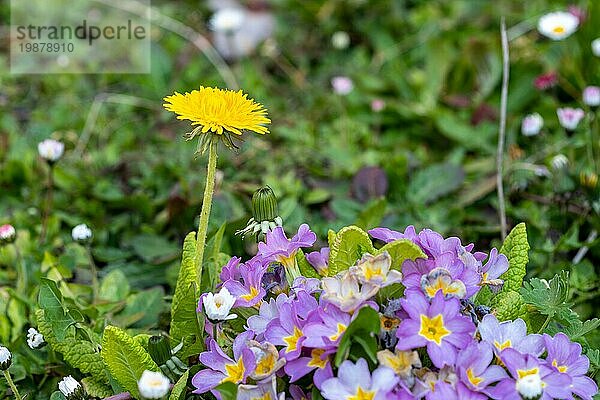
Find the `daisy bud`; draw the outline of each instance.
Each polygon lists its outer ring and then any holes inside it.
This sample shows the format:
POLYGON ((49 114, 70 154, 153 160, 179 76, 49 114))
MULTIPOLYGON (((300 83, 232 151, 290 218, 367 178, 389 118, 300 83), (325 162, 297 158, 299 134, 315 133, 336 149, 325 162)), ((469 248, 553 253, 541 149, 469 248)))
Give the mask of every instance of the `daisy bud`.
POLYGON ((227 288, 223 287, 217 294, 207 293, 202 300, 207 318, 213 321, 218 321, 229 320, 237 318, 237 314, 229 314, 235 302, 236 298, 231 294, 227 288))
POLYGON ((348 34, 344 31, 338 31, 333 34, 331 39, 333 47, 339 50, 341 50, 345 49, 349 46, 350 42, 350 38, 348 34))
POLYGON ((584 89, 583 94, 583 103, 591 107, 596 107, 600 105, 600 87, 596 86, 589 86, 584 89))
POLYGON ((0 346, 0 370, 5 371, 9 368, 12 362, 12 355, 10 351, 5 347, 4 346, 0 346))
POLYGON ((576 129, 580 122, 583 118, 585 114, 583 110, 579 108, 574 109, 574 108, 567 107, 557 109, 557 115, 561 126, 568 131, 572 132, 576 129))
POLYGON ((38 151, 39 155, 49 163, 53 163, 59 160, 62 156, 64 152, 64 143, 51 139, 46 139, 38 144, 38 151))
POLYGON ((568 158, 565 155, 561 154, 557 154, 552 158, 551 163, 553 169, 557 171, 565 168, 568 166, 569 162, 568 158))
POLYGON ((526 116, 523 120, 521 126, 521 131, 524 136, 534 136, 538 134, 543 126, 544 121, 540 114, 534 113, 526 116))
POLYGON ((331 84, 333 88, 335 94, 342 95, 347 95, 352 91, 354 87, 353 82, 349 77, 345 76, 336 76, 331 79, 331 84))
POLYGON ((216 32, 232 33, 240 29, 243 24, 246 17, 246 13, 243 9, 236 7, 226 7, 228 8, 223 8, 214 13, 209 22, 209 28, 216 32))
POLYGON ((74 241, 79 242, 85 242, 89 241, 92 237, 92 232, 90 228, 85 224, 79 224, 72 229, 72 237, 74 241))
POLYGON ((170 386, 170 382, 168 378, 159 372, 154 372, 145 370, 142 375, 138 382, 138 388, 140 393, 143 398, 150 399, 160 399, 164 397, 169 391, 170 386))
POLYGON ((538 31, 543 35, 555 41, 562 40, 573 34, 577 29, 579 25, 579 19, 574 15, 568 12, 554 12, 545 15, 540 18, 538 22, 538 31))
POLYGON ((16 231, 14 227, 13 226, 9 224, 5 224, 5 225, 0 226, 0 245, 12 243, 15 241, 16 237, 16 231))
POLYGON ((591 42, 591 46, 592 52, 596 57, 600 57, 600 38, 597 38, 591 42))
POLYGON ((170 343, 169 339, 165 336, 161 335, 155 335, 150 337, 148 344, 148 351, 152 359, 160 366, 165 364, 171 357, 171 352, 170 343))
POLYGON ((373 112, 381 112, 385 107, 385 101, 381 99, 374 99, 371 103, 371 108, 373 112))
POLYGON ((45 346, 46 344, 45 340, 43 335, 34 328, 29 328, 27 335, 27 342, 28 346, 32 349, 39 349, 45 346))
POLYGON ((58 385, 60 392, 69 400, 83 400, 87 398, 87 394, 81 384, 70 375, 61 380, 58 385))

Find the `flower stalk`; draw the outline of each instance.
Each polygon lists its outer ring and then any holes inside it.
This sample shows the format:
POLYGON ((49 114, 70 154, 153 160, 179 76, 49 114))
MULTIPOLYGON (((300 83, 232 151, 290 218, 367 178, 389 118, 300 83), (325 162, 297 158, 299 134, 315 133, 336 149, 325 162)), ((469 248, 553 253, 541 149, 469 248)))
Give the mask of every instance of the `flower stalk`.
POLYGON ((200 216, 197 234, 195 257, 195 263, 198 279, 198 287, 200 287, 202 276, 203 258, 205 249, 208 226, 208 222, 210 214, 215 185, 216 170, 218 154, 218 137, 213 135, 210 140, 210 143, 208 155, 208 160, 206 181, 200 216))
POLYGON ((44 244, 46 239, 48 220, 52 207, 53 199, 54 177, 54 168, 53 163, 48 163, 49 168, 45 207, 43 212, 42 221, 42 225, 40 235, 40 244, 44 244))
POLYGON ((23 399, 18 390, 12 379, 12 378, 8 370, 4 370, 3 373, 6 380, 14 395, 16 400, 21 400, 23 399))

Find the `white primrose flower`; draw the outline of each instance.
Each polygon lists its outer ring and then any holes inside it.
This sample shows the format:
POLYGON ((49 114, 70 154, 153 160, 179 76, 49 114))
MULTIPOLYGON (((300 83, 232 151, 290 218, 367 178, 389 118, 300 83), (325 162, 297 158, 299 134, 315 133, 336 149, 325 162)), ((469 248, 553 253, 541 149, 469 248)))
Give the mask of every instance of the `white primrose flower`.
POLYGON ((597 38, 591 42, 591 46, 592 52, 596 57, 600 57, 600 38, 597 38))
POLYGON ((64 152, 64 143, 51 139, 46 139, 38 144, 38 152, 41 157, 49 162, 55 162, 59 160, 62 156, 64 152))
POLYGON ((85 224, 79 224, 72 229, 72 237, 74 241, 85 241, 89 240, 92 236, 92 232, 90 228, 85 224))
POLYGON ((84 392, 83 388, 78 381, 70 375, 61 380, 58 385, 60 392, 68 399, 74 399, 80 396, 84 392))
POLYGON ((227 7, 219 10, 214 13, 209 22, 210 29, 216 32, 232 33, 240 29, 245 21, 246 15, 245 11, 238 7, 227 7))
POLYGON ((12 360, 12 355, 10 351, 5 347, 0 345, 0 370, 4 370, 2 371, 8 370, 11 364, 12 360))
POLYGON ((229 292, 227 288, 223 287, 217 294, 207 293, 203 298, 203 303, 206 315, 211 320, 216 321, 229 320, 237 318, 237 314, 229 314, 236 300, 236 298, 229 292))
POLYGON ((27 342, 28 346, 32 349, 38 349, 42 347, 45 343, 45 340, 43 335, 34 328, 29 328, 27 335, 27 342))
POLYGON ((570 36, 577 30, 579 23, 579 19, 574 15, 568 12, 561 12, 559 11, 546 14, 539 19, 538 24, 538 31, 543 35, 553 40, 562 40, 570 36))
POLYGON ((145 370, 142 375, 138 382, 138 388, 141 396, 147 399, 159 399, 164 397, 168 393, 170 386, 170 382, 168 378, 159 372, 154 372, 147 370, 145 370))
POLYGON ((522 121, 521 127, 521 131, 524 136, 534 136, 538 134, 541 130, 543 126, 544 121, 541 115, 537 113, 533 113, 526 116, 522 121))
POLYGON ((596 86, 589 86, 584 89, 583 94, 583 102, 588 106, 592 107, 596 107, 600 105, 600 87, 596 86))
POLYGON ((574 109, 574 108, 567 107, 557 109, 557 114, 559 121, 560 125, 564 128, 569 131, 574 131, 577 127, 585 115, 584 111, 579 108, 574 109))

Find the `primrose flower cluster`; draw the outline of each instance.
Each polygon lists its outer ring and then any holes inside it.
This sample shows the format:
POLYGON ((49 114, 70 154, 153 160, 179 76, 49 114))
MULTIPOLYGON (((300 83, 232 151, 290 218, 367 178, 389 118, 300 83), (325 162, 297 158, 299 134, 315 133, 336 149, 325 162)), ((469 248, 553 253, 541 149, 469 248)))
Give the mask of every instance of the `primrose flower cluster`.
POLYGON ((314 387, 326 400, 443 399, 574 398, 590 399, 598 391, 595 383, 586 374, 590 362, 582 353, 581 346, 560 333, 555 336, 528 334, 524 320, 500 322, 485 306, 475 306, 470 299, 484 286, 496 291, 503 286, 500 277, 509 267, 508 259, 493 248, 489 254, 475 252, 472 244, 463 246, 458 238, 444 238, 436 232, 427 229, 417 233, 411 225, 402 233, 379 227, 369 232, 373 238, 388 243, 403 239, 416 244, 426 257, 405 260, 400 270, 393 268, 393 259, 386 250, 375 255, 365 253, 349 268, 329 277, 330 248, 307 254, 306 258, 321 278, 311 278, 300 275, 299 261, 301 249, 313 246, 317 237, 305 223, 290 240, 280 226, 266 234, 265 242, 258 243, 258 254, 246 262, 235 256, 221 270, 218 292, 202 295, 197 309, 206 316, 207 350, 199 356, 203 368, 191 379, 197 394, 211 391, 220 399, 217 386, 230 381, 238 386, 238 399, 308 399, 314 387), (371 308, 379 313, 376 361, 354 356, 336 365, 335 358, 347 330, 363 308, 371 308), (393 285, 405 288, 401 298, 386 298, 384 292, 393 285), (229 325, 243 315, 247 316, 243 324, 229 325))

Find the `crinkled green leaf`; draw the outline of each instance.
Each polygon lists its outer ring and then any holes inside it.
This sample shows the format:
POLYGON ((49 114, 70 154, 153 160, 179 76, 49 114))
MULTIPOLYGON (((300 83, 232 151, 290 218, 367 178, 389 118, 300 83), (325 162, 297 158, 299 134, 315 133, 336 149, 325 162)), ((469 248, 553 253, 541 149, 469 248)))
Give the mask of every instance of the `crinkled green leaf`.
POLYGON ((336 235, 330 250, 329 265, 328 275, 332 276, 342 271, 346 270, 351 266, 355 264, 365 252, 373 254, 375 250, 370 239, 368 234, 363 230, 355 226, 350 226, 341 229, 336 235))
POLYGON ((195 254, 196 238, 195 232, 190 232, 186 237, 183 245, 182 260, 172 304, 170 333, 172 346, 177 346, 185 337, 194 336, 193 340, 186 340, 183 348, 180 350, 179 357, 184 359, 193 354, 199 353, 202 348, 201 333, 196 310, 199 297, 199 291, 197 287, 197 272, 194 261, 195 254))
POLYGON ((124 331, 114 326, 107 326, 104 331, 102 342, 102 349, 101 354, 111 374, 123 388, 131 393, 133 397, 139 398, 139 394, 137 383, 142 374, 145 370, 156 371, 160 371, 159 368, 144 348, 124 331))
POLYGON ((110 386, 108 386, 105 382, 97 380, 97 378, 93 376, 89 376, 82 379, 82 383, 85 389, 88 394, 94 397, 105 398, 111 396, 113 392, 110 386))
POLYGON ((519 292, 509 291, 505 292, 501 292, 493 298, 492 307, 495 309, 497 318, 501 321, 512 320, 524 316, 527 310, 519 292))
POLYGON ((530 248, 528 243, 526 227, 525 223, 520 223, 514 227, 505 240, 499 252, 505 255, 509 262, 509 269, 499 277, 504 280, 504 285, 502 291, 519 291, 523 283, 523 279, 526 273, 526 266, 528 262, 528 252, 530 248))
POLYGON ((42 334, 47 342, 55 352, 62 354, 64 360, 73 367, 78 369, 85 374, 91 374, 95 383, 99 391, 102 384, 105 390, 110 390, 109 380, 106 374, 106 365, 95 345, 92 343, 76 336, 74 327, 68 330, 63 340, 58 340, 55 334, 52 323, 46 318, 44 310, 38 309, 36 312, 37 328, 42 334))
POLYGON ((391 268, 393 269, 400 270, 405 260, 414 260, 418 258, 427 258, 427 256, 417 244, 407 239, 400 239, 386 244, 378 250, 376 251, 376 255, 387 251, 391 257, 392 263, 391 268))
POLYGON ((172 389, 168 400, 183 400, 184 398, 187 386, 187 382, 189 377, 189 370, 187 370, 179 379, 172 389))

